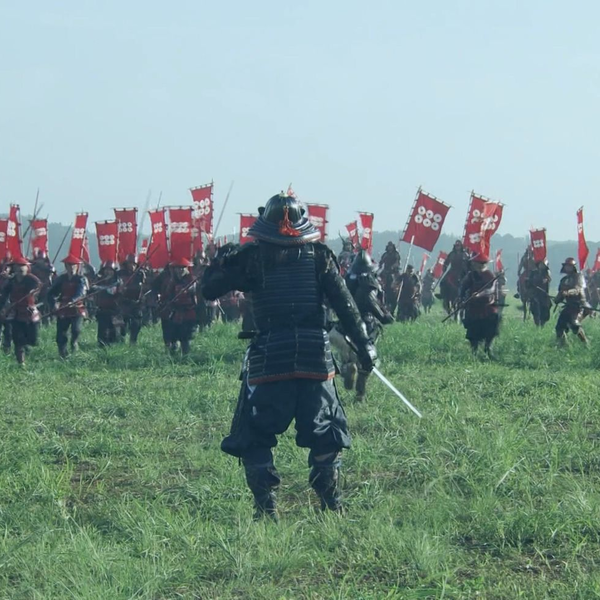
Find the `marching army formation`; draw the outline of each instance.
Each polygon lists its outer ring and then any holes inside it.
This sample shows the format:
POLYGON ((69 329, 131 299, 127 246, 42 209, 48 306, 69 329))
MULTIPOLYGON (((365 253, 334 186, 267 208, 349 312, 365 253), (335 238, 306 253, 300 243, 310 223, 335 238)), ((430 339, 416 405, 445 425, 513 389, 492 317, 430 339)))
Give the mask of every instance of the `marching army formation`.
MULTIPOLYGON (((3 353, 9 354, 13 346, 17 363, 24 364, 28 348, 37 344, 40 325, 56 324, 56 342, 59 356, 64 358, 78 349, 78 340, 85 320, 96 319, 98 346, 105 347, 127 340, 135 346, 144 326, 160 322, 165 347, 173 355, 188 354, 195 331, 208 327, 217 320, 232 321, 242 319, 244 332, 254 328, 252 294, 231 289, 217 298, 207 298, 199 283, 215 257, 216 247, 210 247, 208 253, 200 252, 190 260, 183 258, 174 259, 161 271, 152 270, 147 261, 140 263, 132 253, 120 263, 104 262, 96 274, 92 266, 72 255, 63 259, 64 273, 58 274, 45 252, 37 252, 31 260, 7 257, 0 265, 0 336, 3 353)), ((409 263, 402 267, 401 255, 391 240, 377 264, 365 251, 345 240, 336 261, 340 273, 358 305, 372 341, 376 341, 385 323, 415 321, 423 312, 428 313, 438 298, 449 317, 462 322, 473 353, 481 346, 490 356, 492 342, 498 334, 503 308, 506 304, 506 277, 503 270, 493 273, 488 267, 489 255, 471 253, 457 240, 445 259, 439 280, 429 268, 421 277, 409 263)), ((536 326, 543 327, 550 319, 553 305, 562 305, 556 326, 558 346, 566 346, 569 330, 585 344, 589 343, 580 322, 597 311, 600 304, 600 271, 581 273, 574 258, 569 257, 563 262, 557 297, 550 294, 551 274, 547 259, 535 262, 531 248, 527 248, 519 264, 516 298, 521 301, 524 318, 531 316, 536 326)), ((343 344, 343 335, 337 326, 332 329, 332 340, 340 355, 345 387, 356 390, 358 399, 364 398, 366 375, 359 371, 352 352, 343 344)))
MULTIPOLYGON (((300 201, 282 192, 268 200, 249 232, 254 241, 243 245, 229 244, 198 253, 192 260, 174 257, 164 270, 155 271, 131 253, 119 264, 108 260, 97 271, 72 254, 63 259, 64 272, 59 275, 44 252, 37 252, 32 260, 7 257, 0 266, 0 332, 4 354, 14 353, 18 364, 23 365, 30 347, 37 345, 40 327, 55 324, 58 354, 63 360, 77 350, 83 323, 92 318, 97 322, 97 345, 103 349, 128 339, 131 345, 137 345, 145 325, 160 323, 165 349, 172 355, 188 355, 195 331, 208 327, 217 319, 243 321, 239 338, 250 340, 243 363, 239 396, 229 435, 222 441, 222 450, 240 459, 255 502, 255 517, 277 519, 276 490, 281 481, 272 456, 278 437, 295 420, 297 445, 309 448, 310 483, 325 510, 341 512, 339 478, 342 451, 351 445, 346 418, 333 381, 339 373, 346 389, 355 391, 357 401, 365 401, 368 379, 377 362, 376 344, 386 324, 415 321, 440 298, 447 315, 445 319, 461 320, 473 354, 481 348, 490 357, 492 342, 498 334, 506 295, 505 272, 491 272, 487 254, 468 252, 458 240, 446 257, 439 279, 430 268, 421 277, 409 263, 404 266, 396 246, 390 241, 377 264, 368 253, 346 241, 338 258, 320 239, 320 232, 311 224, 300 201)), ((550 320, 552 304, 562 307, 555 326, 559 346, 565 346, 569 330, 586 345, 588 340, 580 323, 599 306, 600 273, 581 274, 573 257, 563 262, 557 297, 549 294, 551 275, 547 260, 536 261, 529 249, 520 261, 517 297, 522 301, 525 318, 530 311, 536 325, 542 327, 550 320)))

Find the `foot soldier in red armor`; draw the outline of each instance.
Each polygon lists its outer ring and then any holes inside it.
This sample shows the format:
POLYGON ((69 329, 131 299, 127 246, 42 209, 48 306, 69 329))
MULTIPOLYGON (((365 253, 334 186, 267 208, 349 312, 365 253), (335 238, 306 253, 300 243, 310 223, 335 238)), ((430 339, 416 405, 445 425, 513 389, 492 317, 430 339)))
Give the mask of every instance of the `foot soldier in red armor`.
POLYGON ((276 518, 274 491, 281 481, 273 462, 272 448, 277 445, 277 435, 283 433, 295 418, 297 446, 309 448, 310 482, 320 499, 322 508, 340 512, 339 475, 341 450, 351 445, 346 419, 334 385, 335 370, 327 329, 326 299, 336 312, 345 331, 357 348, 362 369, 371 370, 376 354, 356 305, 340 274, 335 256, 327 246, 318 242, 321 233, 307 220, 304 209, 296 198, 282 194, 270 198, 265 207, 259 208, 259 217, 248 233, 257 241, 239 246, 227 245, 221 248, 201 281, 205 298, 219 298, 231 290, 251 292, 256 330, 247 352, 239 399, 230 434, 222 443, 223 451, 242 458, 248 484, 254 496, 257 517, 267 515, 276 518))
POLYGON ((164 295, 163 306, 167 315, 169 348, 172 354, 176 354, 180 346, 182 355, 187 355, 190 351, 190 344, 197 327, 197 282, 190 272, 194 264, 184 257, 171 261, 171 276, 164 295))
POLYGON ((98 273, 96 283, 91 287, 90 292, 95 294, 96 304, 97 338, 99 347, 105 347, 115 343, 121 339, 121 329, 124 323, 120 310, 120 297, 122 282, 117 272, 117 265, 113 262, 107 260, 102 266, 98 273))
POLYGON ((138 268, 137 257, 130 253, 123 262, 118 275, 122 282, 122 287, 120 297, 120 307, 124 322, 122 329, 122 336, 124 337, 129 333, 131 345, 136 345, 143 320, 143 308, 142 303, 146 276, 145 272, 142 268, 138 268))
POLYGON ((35 276, 29 273, 29 262, 23 256, 12 261, 13 276, 3 288, 0 297, 0 311, 5 319, 11 322, 12 330, 12 338, 14 342, 16 360, 21 365, 25 363, 25 354, 28 347, 37 345, 41 316, 36 304, 38 295, 42 287, 41 281, 35 276))
POLYGON ((72 352, 78 349, 78 339, 80 335, 84 318, 87 314, 84 303, 87 290, 87 279, 79 273, 79 268, 82 263, 81 259, 73 256, 68 256, 62 261, 65 265, 66 272, 57 277, 48 292, 49 303, 55 307, 54 312, 57 318, 57 329, 56 340, 60 357, 65 359, 68 355, 67 347, 69 340, 68 336, 69 330, 71 334, 70 347, 72 352))
POLYGON ((585 308, 590 308, 586 300, 585 289, 585 281, 582 273, 578 271, 577 264, 574 258, 568 257, 562 265, 561 272, 566 275, 561 279, 559 286, 559 292, 555 299, 556 305, 564 301, 564 306, 559 315, 556 327, 556 333, 559 345, 564 347, 567 343, 567 333, 570 329, 584 344, 588 343, 584 330, 581 326, 581 322, 584 316, 585 308))
POLYGON ((460 287, 460 298, 464 308, 463 324, 466 329, 466 338, 470 342, 473 353, 476 353, 480 343, 483 342, 486 355, 491 356, 491 346, 494 339, 498 334, 500 319, 498 312, 496 277, 488 270, 487 265, 489 257, 481 252, 472 259, 471 270, 463 280, 460 287))
MULTIPOLYGON (((30 270, 31 274, 37 277, 42 282, 42 288, 38 296, 42 314, 47 314, 51 312, 51 308, 47 301, 47 293, 55 277, 56 273, 55 269, 44 250, 40 249, 36 251, 34 258, 31 263, 30 270)), ((48 317, 42 321, 44 326, 49 325, 49 319, 48 317)))
MULTIPOLYGON (((12 342, 12 322, 5 318, 4 314, 0 311, 0 333, 2 350, 6 355, 10 354, 12 342)), ((12 278, 9 258, 4 258, 0 263, 0 294, 3 294, 6 285, 10 282, 12 278)))

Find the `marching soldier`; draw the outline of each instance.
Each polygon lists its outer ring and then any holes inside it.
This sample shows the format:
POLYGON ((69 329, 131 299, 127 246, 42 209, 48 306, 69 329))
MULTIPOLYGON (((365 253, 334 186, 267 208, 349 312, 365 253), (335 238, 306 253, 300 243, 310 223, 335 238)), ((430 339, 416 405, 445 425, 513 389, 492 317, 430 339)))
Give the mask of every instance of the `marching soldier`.
POLYGON ((550 320, 551 299, 549 292, 549 286, 552 279, 551 276, 548 261, 544 259, 543 261, 539 261, 529 273, 527 287, 530 291, 530 310, 536 326, 542 327, 550 320))
POLYGON ((222 450, 242 459, 248 484, 254 496, 257 518, 266 515, 276 518, 275 491, 281 481, 273 462, 272 448, 277 444, 277 435, 283 433, 295 418, 297 446, 309 448, 310 482, 321 501, 321 508, 341 511, 339 487, 340 452, 351 445, 346 419, 333 382, 335 369, 326 328, 325 298, 337 313, 344 330, 356 346, 362 368, 367 371, 372 369, 376 354, 356 305, 340 274, 335 256, 327 246, 318 242, 321 234, 307 219, 304 209, 297 199, 282 193, 271 198, 264 207, 259 208, 259 217, 248 233, 257 241, 240 246, 227 245, 221 248, 214 261, 204 274, 202 285, 204 297, 216 299, 232 289, 252 292, 256 334, 248 348, 239 400, 230 435, 223 441, 222 450))
MULTIPOLYGON (((345 278, 346 283, 356 303, 367 329, 367 333, 372 344, 375 345, 385 325, 393 323, 394 319, 383 303, 383 292, 376 275, 375 268, 370 256, 365 250, 361 250, 356 256, 350 269, 345 278)), ((342 325, 338 323, 330 332, 330 340, 340 353, 342 363, 341 368, 345 389, 350 390, 356 389, 356 401, 363 401, 365 397, 367 380, 371 372, 361 368, 358 357, 346 340, 345 333, 342 325)))
POLYGON ((98 281, 92 286, 91 291, 96 297, 97 340, 100 347, 105 347, 115 343, 120 340, 121 328, 123 325, 123 319, 120 313, 120 294, 122 282, 117 271, 117 265, 111 261, 106 261, 102 266, 98 273, 98 281))
POLYGON ((588 341, 584 331, 581 326, 581 322, 584 317, 584 309, 590 307, 586 300, 585 289, 586 288, 583 274, 578 271, 577 264, 574 258, 568 257, 562 265, 561 271, 565 276, 560 280, 558 294, 554 300, 557 305, 564 301, 564 306, 559 315, 556 326, 556 333, 559 346, 564 347, 567 343, 567 332, 570 330, 578 337, 581 342, 587 345, 588 341))
POLYGON ((12 260, 13 276, 3 288, 0 297, 0 310, 3 314, 3 318, 11 322, 16 359, 18 364, 25 365, 25 354, 28 347, 37 345, 41 317, 36 304, 38 295, 43 285, 36 276, 29 273, 29 262, 23 256, 12 260))
POLYGON ((139 333, 142 327, 143 313, 143 309, 142 304, 146 274, 142 268, 138 268, 137 259, 135 255, 129 254, 122 263, 121 268, 118 274, 122 282, 122 287, 120 297, 120 306, 124 324, 122 328, 122 336, 125 337, 128 331, 130 338, 130 344, 135 345, 138 339, 139 333))
POLYGON ((338 261, 340 269, 340 273, 343 277, 348 272, 353 262, 355 256, 352 242, 348 239, 343 240, 342 251, 338 257, 338 261))
POLYGON ((416 320, 419 316, 420 284, 419 277, 415 274, 413 265, 407 265, 406 270, 398 279, 399 293, 397 312, 397 320, 401 322, 412 321, 416 320))
MULTIPOLYGON (((30 267, 31 274, 36 276, 42 282, 42 288, 39 294, 39 300, 44 314, 50 313, 51 309, 47 301, 47 294, 50 287, 56 274, 56 270, 48 257, 46 252, 40 249, 36 251, 36 253, 30 267)), ((43 325, 48 325, 49 319, 47 318, 43 320, 43 325)))
POLYGON ((473 354, 477 352, 480 343, 484 341, 484 349, 487 356, 491 357, 491 346, 494 339, 498 334, 500 321, 498 310, 496 278, 487 267, 490 258, 481 252, 472 259, 471 270, 463 280, 461 284, 459 296, 464 307, 464 313, 463 324, 466 330, 466 338, 470 343, 473 354))
POLYGON ((68 334, 70 329, 70 346, 72 353, 78 349, 78 341, 82 328, 83 320, 87 315, 85 304, 85 298, 87 291, 87 279, 78 272, 82 263, 82 259, 72 256, 67 256, 63 261, 66 272, 57 277, 48 292, 49 303, 54 307, 54 313, 57 317, 57 329, 56 340, 60 357, 65 359, 68 355, 67 347, 69 340, 68 334))
MULTIPOLYGON (((2 350, 6 355, 10 354, 12 342, 12 322, 9 320, 0 312, 0 331, 2 350)), ((4 289, 11 280, 11 276, 10 259, 4 259, 0 264, 0 294, 3 294, 4 289)))
POLYGON ((426 313, 430 312, 432 307, 434 303, 434 293, 435 279, 431 268, 428 268, 423 278, 422 283, 422 300, 421 300, 423 308, 426 313))
POLYGON ((167 264, 163 270, 155 276, 152 282, 151 291, 154 296, 157 300, 157 305, 156 312, 160 319, 162 336, 166 349, 170 351, 171 347, 170 321, 169 318, 170 312, 169 307, 166 307, 166 297, 172 281, 172 272, 171 265, 167 264))
POLYGON ((379 266, 380 276, 382 283, 386 305, 389 311, 393 314, 396 308, 397 302, 397 290, 398 292, 397 282, 400 272, 400 268, 401 257, 393 242, 389 241, 383 254, 379 262, 379 266))
POLYGON ((196 280, 189 270, 194 266, 192 262, 184 257, 171 262, 171 271, 172 275, 164 297, 164 309, 168 312, 170 351, 174 355, 178 350, 180 345, 181 352, 184 356, 190 353, 190 344, 197 327, 197 287, 196 280))

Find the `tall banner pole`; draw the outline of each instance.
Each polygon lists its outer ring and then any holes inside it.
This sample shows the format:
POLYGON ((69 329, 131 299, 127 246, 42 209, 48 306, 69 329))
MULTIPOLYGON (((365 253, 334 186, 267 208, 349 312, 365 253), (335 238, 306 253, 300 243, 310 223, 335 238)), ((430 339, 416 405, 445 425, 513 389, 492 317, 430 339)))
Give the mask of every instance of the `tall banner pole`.
POLYGON ((136 243, 136 253, 137 255, 137 250, 139 246, 139 241, 141 237, 143 227, 145 223, 146 216, 148 212, 150 204, 152 192, 153 191, 149 190, 143 212, 141 218, 139 226, 137 230, 136 243))
POLYGON ((232 189, 234 185, 234 180, 232 180, 222 209, 220 214, 216 225, 214 230, 213 239, 216 239, 218 230, 225 211, 227 205, 229 200, 232 189))
MULTIPOLYGON (((414 234, 411 238, 411 240, 405 263, 402 274, 403 276, 406 271, 412 250, 414 241, 414 234)), ((404 279, 402 279, 399 288, 396 301, 396 306, 398 306, 399 301, 403 287, 404 281, 404 279)))

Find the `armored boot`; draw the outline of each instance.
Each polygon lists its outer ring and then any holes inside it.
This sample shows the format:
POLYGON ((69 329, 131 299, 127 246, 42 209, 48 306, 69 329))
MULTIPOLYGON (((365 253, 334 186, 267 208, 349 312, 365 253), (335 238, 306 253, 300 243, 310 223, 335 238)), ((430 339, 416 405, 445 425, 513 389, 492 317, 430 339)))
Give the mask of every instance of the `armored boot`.
POLYGON ((578 339, 587 347, 589 344, 588 340, 584 331, 581 327, 579 329, 576 335, 577 335, 578 339))
POLYGON ((342 371, 344 379, 344 386, 346 390, 352 390, 354 389, 357 372, 357 366, 352 362, 347 362, 342 365, 342 371))
POLYGON ((328 509, 335 512, 342 512, 342 505, 339 490, 339 473, 341 462, 339 453, 333 453, 322 456, 314 457, 311 452, 309 459, 309 463, 312 467, 309 477, 309 482, 311 486, 315 491, 320 500, 322 511, 328 509))
POLYGON ((248 485, 253 494, 255 507, 254 520, 260 520, 264 518, 269 518, 276 522, 278 521, 278 517, 276 507, 275 489, 279 486, 280 480, 278 473, 272 463, 262 464, 263 465, 248 464, 244 464, 246 479, 248 485))
POLYGON ((368 371, 359 370, 357 379, 356 384, 356 401, 362 401, 365 399, 367 382, 369 375, 368 371))

